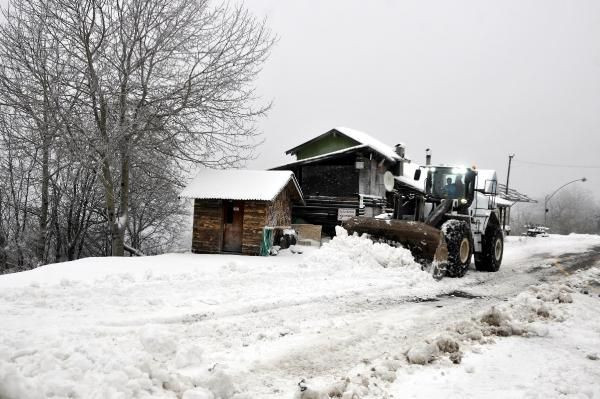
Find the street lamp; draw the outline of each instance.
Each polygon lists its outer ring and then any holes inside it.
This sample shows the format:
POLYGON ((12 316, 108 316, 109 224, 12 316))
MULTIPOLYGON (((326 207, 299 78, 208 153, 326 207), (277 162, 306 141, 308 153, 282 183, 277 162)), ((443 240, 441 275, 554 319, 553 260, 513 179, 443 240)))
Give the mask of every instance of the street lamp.
POLYGON ((582 182, 586 182, 588 180, 584 177, 582 178, 573 180, 563 185, 557 189, 549 196, 547 195, 545 198, 545 205, 544 222, 544 226, 547 227, 547 215, 549 211, 548 206, 547 204, 554 195, 563 188, 570 184, 580 181, 582 182))

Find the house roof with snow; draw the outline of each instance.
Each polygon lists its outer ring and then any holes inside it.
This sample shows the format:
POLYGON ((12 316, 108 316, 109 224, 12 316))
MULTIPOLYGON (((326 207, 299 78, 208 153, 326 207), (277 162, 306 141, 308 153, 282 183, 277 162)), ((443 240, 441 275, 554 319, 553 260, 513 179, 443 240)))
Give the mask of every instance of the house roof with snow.
POLYGON ((360 149, 368 148, 368 146, 360 144, 362 145, 358 145, 327 153, 306 158, 299 160, 286 164, 275 167, 272 169, 281 169, 299 165, 303 165, 308 164, 315 163, 319 162, 323 160, 341 157, 345 155, 353 152, 360 149))
POLYGON ((221 170, 206 169, 201 171, 181 193, 180 197, 184 198, 201 199, 253 200, 262 201, 273 201, 286 187, 291 186, 298 199, 303 200, 302 192, 294 175, 291 171, 275 171, 235 169, 221 170))
POLYGON ((292 155, 296 155, 298 160, 301 160, 323 155, 342 150, 362 148, 369 148, 392 162, 404 160, 401 156, 397 154, 393 147, 382 142, 366 133, 353 129, 345 127, 337 127, 312 139, 298 145, 286 151, 286 154, 292 155))

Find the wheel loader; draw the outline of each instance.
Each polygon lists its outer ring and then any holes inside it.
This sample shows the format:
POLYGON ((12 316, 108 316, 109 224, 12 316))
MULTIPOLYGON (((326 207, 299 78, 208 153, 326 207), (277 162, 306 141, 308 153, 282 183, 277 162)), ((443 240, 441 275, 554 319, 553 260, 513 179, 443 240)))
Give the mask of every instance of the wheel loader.
POLYGON ((386 188, 393 203, 393 213, 386 218, 356 217, 347 220, 343 225, 349 233, 368 234, 373 240, 400 244, 410 250, 417 261, 431 268, 435 277, 461 277, 465 275, 473 257, 477 271, 495 272, 499 270, 503 255, 503 236, 496 201, 497 180, 495 171, 457 166, 438 165, 434 166, 429 165, 420 168, 415 171, 413 184, 421 180, 422 174, 426 174, 424 189, 404 190, 397 182, 402 179, 387 172, 384 178, 386 188))

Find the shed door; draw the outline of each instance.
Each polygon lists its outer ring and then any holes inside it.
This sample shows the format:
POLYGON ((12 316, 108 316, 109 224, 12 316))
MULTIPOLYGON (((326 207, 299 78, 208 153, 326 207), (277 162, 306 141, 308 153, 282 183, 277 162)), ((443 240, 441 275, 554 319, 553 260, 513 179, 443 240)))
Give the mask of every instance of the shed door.
POLYGON ((224 228, 223 251, 230 252, 241 252, 242 248, 243 215, 244 213, 244 203, 240 201, 224 201, 224 209, 223 222, 224 228))

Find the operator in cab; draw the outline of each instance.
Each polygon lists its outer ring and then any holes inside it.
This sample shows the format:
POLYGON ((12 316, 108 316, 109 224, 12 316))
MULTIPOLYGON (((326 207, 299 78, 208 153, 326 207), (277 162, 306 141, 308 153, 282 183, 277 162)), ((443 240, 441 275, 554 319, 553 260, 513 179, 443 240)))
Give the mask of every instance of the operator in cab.
POLYGON ((447 177, 446 182, 446 186, 445 184, 444 190, 448 198, 456 198, 457 194, 457 190, 456 185, 452 182, 452 178, 451 177, 447 177))

